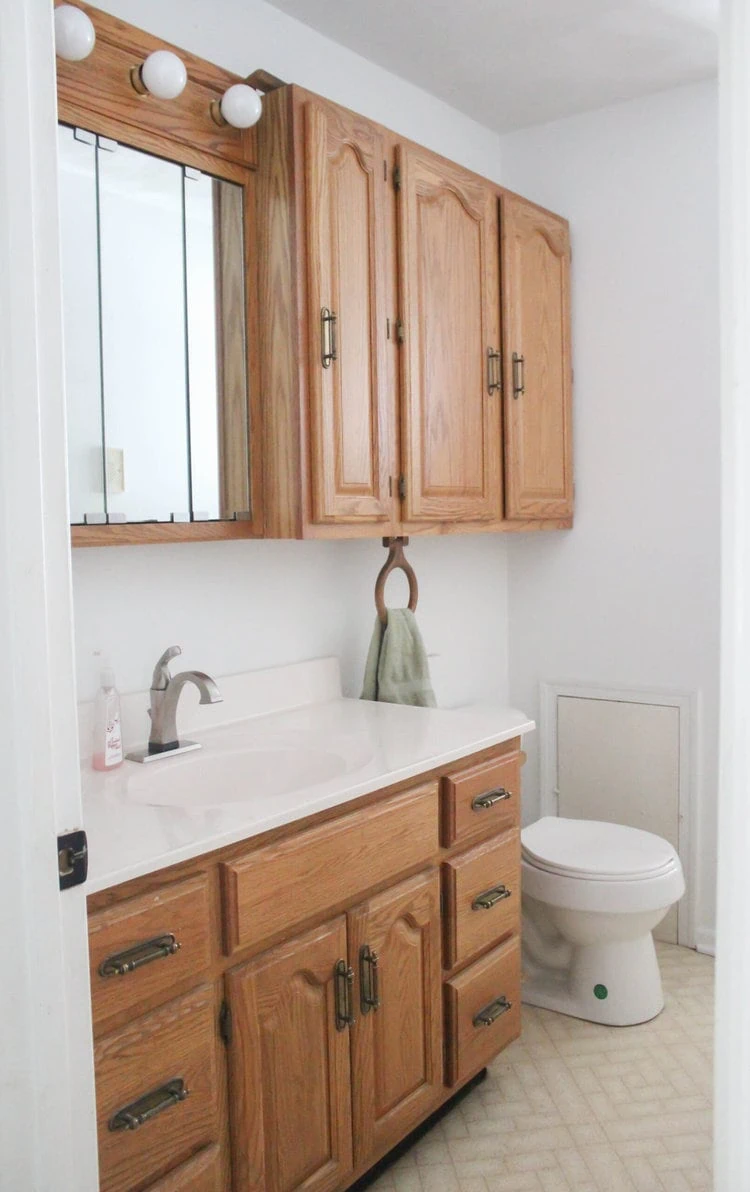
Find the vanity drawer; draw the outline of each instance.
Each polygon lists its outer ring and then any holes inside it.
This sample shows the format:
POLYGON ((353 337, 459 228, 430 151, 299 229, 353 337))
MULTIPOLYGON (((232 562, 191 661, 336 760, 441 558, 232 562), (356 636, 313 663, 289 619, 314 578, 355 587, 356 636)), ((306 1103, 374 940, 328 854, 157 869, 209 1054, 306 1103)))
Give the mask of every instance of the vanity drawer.
POLYGON ((438 850, 438 784, 430 783, 348 815, 321 827, 304 830, 292 837, 254 851, 234 861, 222 865, 225 914, 225 950, 228 955, 241 948, 262 943, 280 935, 290 936, 298 925, 356 901, 363 892, 402 876, 435 858, 438 850))
POLYGON ((200 1149, 218 1141, 221 1135, 216 1020, 213 989, 204 987, 165 1006, 100 1041, 95 1048, 95 1062, 100 1175, 100 1192, 128 1192, 162 1178, 200 1149), (149 1115, 138 1125, 138 1114, 149 1115), (136 1123, 128 1129, 127 1120, 136 1123))
POLYGON ((442 783, 442 844, 447 847, 498 833, 519 824, 521 751, 514 751, 502 757, 481 763, 443 778, 442 783))
POLYGON ((213 1145, 208 1147, 155 1183, 148 1186, 147 1192, 225 1192, 227 1184, 219 1146, 213 1145))
POLYGON ((447 1061, 446 1082, 450 1086, 470 1077, 492 1060, 504 1047, 521 1034, 521 959, 519 938, 515 936, 445 984, 447 1044, 446 1057, 447 1061))
POLYGON ((157 889, 91 913, 89 917, 90 971, 94 1028, 96 1034, 102 1033, 109 1021, 118 1018, 121 1022, 125 1012, 156 1005, 201 982, 210 964, 210 926, 208 876, 200 874, 189 879, 167 884, 157 889))
POLYGON ((443 865, 445 967, 451 969, 470 960, 474 956, 518 927, 520 904, 520 841, 518 829, 513 829, 499 838, 480 845, 451 859, 443 865))

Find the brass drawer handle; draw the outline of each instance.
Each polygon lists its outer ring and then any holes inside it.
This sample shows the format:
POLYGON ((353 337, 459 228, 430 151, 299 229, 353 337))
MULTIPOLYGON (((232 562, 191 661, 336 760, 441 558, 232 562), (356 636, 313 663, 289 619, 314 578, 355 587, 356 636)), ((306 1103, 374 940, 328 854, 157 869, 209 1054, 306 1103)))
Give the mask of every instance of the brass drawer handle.
POLYGON ((172 933, 165 933, 105 959, 99 966, 99 975, 104 978, 125 975, 155 960, 173 955, 180 949, 181 945, 172 933))
POLYGON ((491 808, 498 802, 512 798, 512 792, 504 788, 498 788, 475 797, 472 803, 472 810, 477 811, 491 808))
POLYGON ((364 945, 360 952, 361 1013, 365 1014, 372 1010, 377 1011, 381 1005, 379 987, 379 958, 377 952, 368 945, 364 945))
POLYGON ((342 959, 337 962, 334 971, 335 993, 335 1021, 336 1029, 341 1031, 356 1024, 352 1008, 352 996, 354 980, 354 970, 342 959))
POLYGON ((332 362, 337 361, 337 343, 336 338, 337 314, 325 306, 321 310, 321 361, 323 368, 329 368, 332 362))
POLYGON ((503 900, 511 897, 512 891, 504 885, 502 884, 482 893, 475 898, 472 903, 472 909, 476 911, 481 910, 490 909, 503 900))
POLYGON ((473 1024, 475 1028, 484 1027, 490 1027, 500 1017, 512 1008, 512 1004, 507 999, 505 995, 501 995, 478 1013, 473 1020, 473 1024))
POLYGON ((187 1098, 189 1091, 182 1078, 175 1078, 116 1112, 109 1122, 109 1131, 116 1132, 127 1130, 135 1130, 164 1111, 178 1104, 187 1098))

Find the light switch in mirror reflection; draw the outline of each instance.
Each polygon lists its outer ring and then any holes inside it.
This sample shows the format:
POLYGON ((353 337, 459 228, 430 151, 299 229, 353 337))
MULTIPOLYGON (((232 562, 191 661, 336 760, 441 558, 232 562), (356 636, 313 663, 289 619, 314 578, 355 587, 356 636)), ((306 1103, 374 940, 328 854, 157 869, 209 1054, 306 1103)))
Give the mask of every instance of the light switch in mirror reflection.
POLYGON ((71 521, 156 521, 230 518, 250 509, 242 186, 85 132, 60 125, 59 144, 65 346, 71 521))

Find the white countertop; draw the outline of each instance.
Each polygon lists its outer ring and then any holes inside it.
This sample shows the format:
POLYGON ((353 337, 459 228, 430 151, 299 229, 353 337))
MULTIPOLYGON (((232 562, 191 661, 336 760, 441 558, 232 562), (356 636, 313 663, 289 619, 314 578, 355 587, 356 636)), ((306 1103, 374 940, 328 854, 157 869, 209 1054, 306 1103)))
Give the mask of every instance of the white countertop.
MULTIPOLYGON (((203 749, 143 766, 129 761, 111 773, 96 773, 87 761, 82 763, 84 818, 89 848, 88 892, 94 892, 186 860, 345 803, 528 732, 536 726, 524 714, 506 707, 474 707, 455 710, 416 708, 341 698, 336 667, 334 683, 299 683, 300 668, 282 668, 293 673, 296 697, 304 687, 312 703, 264 714, 254 714, 202 731, 195 729, 205 708, 193 709, 189 737, 202 743, 203 749), (198 791, 199 806, 178 805, 186 788, 198 791), (299 759, 301 779, 284 765, 287 759, 299 759), (318 700, 322 693, 334 698, 318 700)), ((219 681, 219 686, 237 692, 239 677, 219 681)), ((251 677, 255 697, 263 690, 259 671, 251 677)), ((244 701, 234 699, 234 710, 248 711, 247 690, 244 701)), ((328 666, 331 675, 330 659, 303 665, 308 668, 328 666)), ((278 685, 280 669, 266 673, 278 685)))

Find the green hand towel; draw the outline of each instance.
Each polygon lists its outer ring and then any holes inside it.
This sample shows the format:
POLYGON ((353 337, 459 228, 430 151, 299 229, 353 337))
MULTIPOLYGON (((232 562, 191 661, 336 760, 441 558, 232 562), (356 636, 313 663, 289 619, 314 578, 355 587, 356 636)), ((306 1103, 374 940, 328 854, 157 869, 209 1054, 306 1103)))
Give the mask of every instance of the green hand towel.
POLYGON ((436 702, 430 679, 428 661, 423 641, 413 612, 407 608, 388 610, 385 627, 377 618, 366 662, 362 699, 424 707, 436 707, 436 702))

